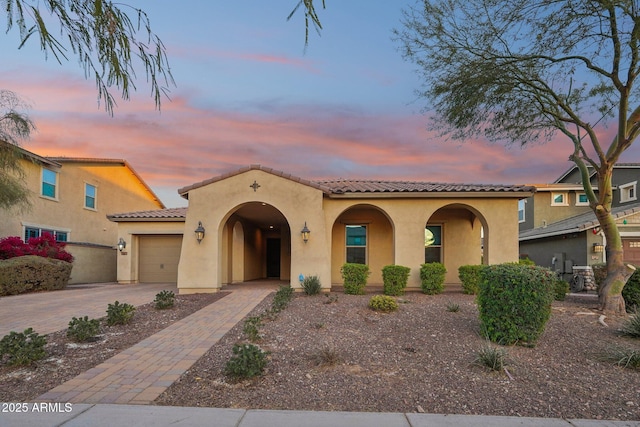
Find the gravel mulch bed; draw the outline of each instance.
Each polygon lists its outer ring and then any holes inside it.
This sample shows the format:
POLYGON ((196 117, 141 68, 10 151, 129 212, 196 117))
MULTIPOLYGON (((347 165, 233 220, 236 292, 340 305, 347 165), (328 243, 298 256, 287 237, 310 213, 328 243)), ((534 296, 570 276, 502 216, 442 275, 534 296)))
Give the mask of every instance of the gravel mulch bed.
MULTIPOLYGON (((606 318, 607 328, 598 322, 597 301, 593 298, 569 296, 565 301, 554 303, 552 316, 543 335, 534 348, 515 346, 507 347, 509 363, 506 371, 495 372, 474 363, 479 350, 488 344, 479 333, 478 311, 472 296, 450 291, 437 296, 409 293, 404 296, 397 312, 382 315, 366 308, 371 295, 355 296, 333 293, 337 300, 330 304, 327 295, 307 296, 298 294, 285 310, 274 320, 265 320, 260 330, 263 337, 258 344, 271 355, 264 375, 255 379, 235 382, 223 374, 234 344, 245 340, 242 322, 237 325, 154 403, 159 405, 337 411, 413 412, 570 418, 640 420, 640 371, 622 368, 601 360, 601 353, 619 347, 640 350, 640 340, 620 337, 617 332, 623 318, 606 318), (448 311, 451 304, 459 304, 459 312, 448 311)), ((272 295, 249 315, 261 315, 270 305, 272 295)))
POLYGON ((135 314, 130 323, 126 325, 107 326, 105 320, 101 320, 101 333, 95 342, 83 343, 75 343, 66 337, 66 330, 60 331, 47 335, 46 358, 26 367, 13 367, 0 365, 0 402, 23 402, 33 400, 46 392, 110 358, 179 320, 216 301, 229 293, 223 292, 211 294, 176 295, 174 308, 157 310, 152 303, 136 307, 135 314))

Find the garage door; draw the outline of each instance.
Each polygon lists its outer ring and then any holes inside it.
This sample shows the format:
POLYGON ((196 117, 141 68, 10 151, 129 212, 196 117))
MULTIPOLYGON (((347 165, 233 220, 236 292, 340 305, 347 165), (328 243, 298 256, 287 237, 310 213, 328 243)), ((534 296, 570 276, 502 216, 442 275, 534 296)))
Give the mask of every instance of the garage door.
POLYGON ((640 238, 623 238, 624 261, 640 267, 640 238))
POLYGON ((139 236, 139 283, 177 283, 177 279, 178 265, 182 243, 182 236, 170 236, 155 235, 151 236, 139 236))

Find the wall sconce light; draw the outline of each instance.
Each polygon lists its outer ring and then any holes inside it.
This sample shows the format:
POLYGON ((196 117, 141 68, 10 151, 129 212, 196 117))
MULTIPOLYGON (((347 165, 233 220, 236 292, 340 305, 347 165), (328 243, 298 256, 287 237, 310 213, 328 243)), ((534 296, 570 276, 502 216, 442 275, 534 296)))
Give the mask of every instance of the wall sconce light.
POLYGON ((202 241, 205 235, 205 229, 202 224, 200 220, 198 223, 198 227, 195 230, 196 238, 198 242, 199 245, 201 241, 202 241))
POLYGON ((303 229, 301 231, 302 238, 305 244, 309 240, 310 230, 308 229, 306 221, 305 221, 303 229))
POLYGON ((126 248, 126 241, 121 237, 120 237, 118 242, 117 245, 118 250, 121 252, 126 248))
POLYGON ((602 253, 604 250, 604 245, 601 243, 594 243, 592 247, 593 254, 594 253, 602 253))

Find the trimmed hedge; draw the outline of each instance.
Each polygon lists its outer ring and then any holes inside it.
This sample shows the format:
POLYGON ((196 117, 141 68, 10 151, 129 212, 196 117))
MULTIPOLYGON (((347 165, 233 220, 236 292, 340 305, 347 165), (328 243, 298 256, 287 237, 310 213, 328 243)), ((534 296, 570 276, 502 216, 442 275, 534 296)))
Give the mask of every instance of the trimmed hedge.
POLYGON ((488 339, 499 344, 508 345, 518 343, 526 345, 533 345, 542 333, 551 313, 551 305, 555 295, 556 276, 551 270, 541 267, 516 264, 501 264, 488 266, 482 270, 480 287, 477 300, 482 331, 488 339))
POLYGON ((481 279, 481 270, 486 266, 482 265, 464 265, 459 267, 458 272, 458 276, 461 281, 463 289, 463 293, 468 294, 475 295, 478 293, 481 279))
POLYGON ((404 295, 404 290, 407 285, 410 272, 410 268, 408 267, 397 265, 388 265, 382 268, 383 286, 383 292, 385 295, 396 296, 404 295))
POLYGON ((433 263, 426 263, 421 265, 420 274, 422 293, 429 294, 440 294, 444 289, 444 284, 446 269, 442 263, 435 262, 433 263))
POLYGON ((65 288, 71 276, 72 264, 64 261, 32 255, 27 255, 0 261, 0 296, 9 295, 14 295, 29 292, 56 290, 65 288))
POLYGON ((369 266, 364 264, 350 263, 345 263, 341 268, 341 272, 345 294, 360 295, 365 293, 364 289, 366 285, 369 274, 370 276, 369 266))

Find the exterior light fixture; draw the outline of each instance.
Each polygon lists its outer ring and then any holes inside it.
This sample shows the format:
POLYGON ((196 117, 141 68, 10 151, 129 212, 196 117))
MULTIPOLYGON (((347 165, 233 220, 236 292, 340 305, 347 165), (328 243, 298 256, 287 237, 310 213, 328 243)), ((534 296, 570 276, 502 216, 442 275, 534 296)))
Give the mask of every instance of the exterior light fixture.
POLYGON ((594 253, 602 253, 604 250, 604 245, 601 243, 594 243, 592 247, 593 254, 594 253))
POLYGON ((202 224, 200 220, 198 223, 198 227, 195 230, 196 238, 198 242, 199 245, 201 241, 202 241, 205 235, 205 229, 202 224))
POLYGON ((126 241, 121 237, 120 237, 118 242, 117 245, 118 250, 121 252, 126 248, 126 241))
POLYGON ((307 243, 309 239, 310 231, 307 225, 306 221, 305 221, 303 229, 301 231, 302 238, 305 244, 306 243, 307 243))

